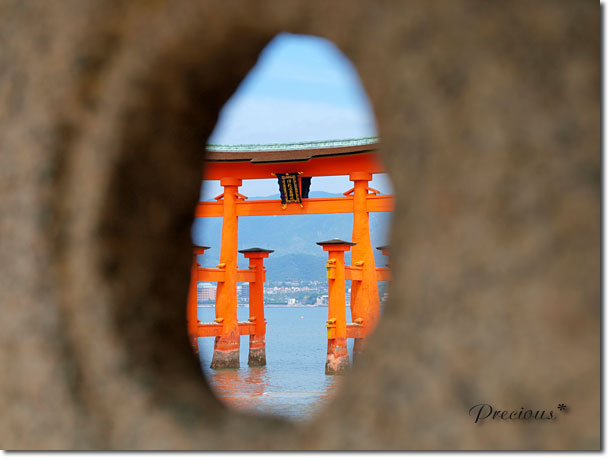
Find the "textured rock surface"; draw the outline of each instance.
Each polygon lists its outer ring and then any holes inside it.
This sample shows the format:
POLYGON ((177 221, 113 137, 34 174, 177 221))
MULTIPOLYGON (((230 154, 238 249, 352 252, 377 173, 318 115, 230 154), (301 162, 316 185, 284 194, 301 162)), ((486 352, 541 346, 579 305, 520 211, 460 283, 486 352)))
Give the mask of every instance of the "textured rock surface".
POLYGON ((28 2, 0 1, 0 251, 1 357, 4 368, 0 378, 0 446, 5 449, 539 449, 599 449, 600 244, 599 5, 595 2, 543 1, 257 2, 112 2, 100 1, 28 2), (212 396, 188 347, 184 310, 190 266, 189 228, 198 194, 203 143, 214 125, 218 111, 252 65, 265 44, 279 31, 317 34, 332 39, 355 64, 376 110, 385 160, 398 196, 392 238, 395 283, 391 301, 368 348, 335 400, 311 422, 303 425, 231 413, 212 396), (475 425, 467 411, 472 405, 486 402, 502 408, 555 408, 561 401, 571 409, 552 422, 494 422, 475 425))

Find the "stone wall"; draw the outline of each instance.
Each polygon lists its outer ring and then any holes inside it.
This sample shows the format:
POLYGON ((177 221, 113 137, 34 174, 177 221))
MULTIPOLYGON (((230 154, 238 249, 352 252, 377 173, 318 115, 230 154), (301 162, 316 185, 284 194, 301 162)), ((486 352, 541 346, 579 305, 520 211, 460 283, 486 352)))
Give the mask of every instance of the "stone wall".
POLYGON ((9 449, 600 449, 600 8, 597 2, 551 1, 296 1, 225 2, 68 0, 63 2, 3 0, 0 4, 0 296, 1 311, 0 448, 9 449), (383 157, 398 196, 391 241, 394 278, 391 300, 359 366, 354 369, 335 400, 313 420, 303 424, 233 413, 213 398, 187 343, 184 307, 190 267, 190 227, 200 184, 203 146, 221 108, 271 38, 281 31, 319 35, 334 41, 356 66, 373 104, 383 144, 383 157), (556 419, 550 422, 496 421, 474 424, 468 408, 481 402, 505 409, 555 409, 556 419), (557 412, 557 403, 567 403, 570 412, 557 412))

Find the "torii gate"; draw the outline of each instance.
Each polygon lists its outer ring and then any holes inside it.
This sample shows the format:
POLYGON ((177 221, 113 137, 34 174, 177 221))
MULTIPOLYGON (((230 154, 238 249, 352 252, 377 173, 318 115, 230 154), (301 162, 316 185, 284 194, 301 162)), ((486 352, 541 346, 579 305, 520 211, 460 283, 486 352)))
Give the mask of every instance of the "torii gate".
POLYGON ((379 316, 379 298, 377 281, 390 279, 387 268, 376 268, 370 236, 369 212, 387 212, 393 210, 393 196, 381 194, 368 186, 373 174, 385 172, 378 158, 378 138, 363 138, 350 140, 293 144, 249 145, 225 146, 209 145, 204 172, 204 180, 219 180, 225 192, 215 198, 216 202, 199 202, 195 217, 223 217, 220 259, 216 269, 203 269, 197 264, 196 255, 208 248, 196 247, 187 309, 188 331, 192 345, 197 352, 197 338, 203 336, 216 336, 211 368, 239 368, 240 335, 250 335, 249 365, 265 365, 264 336, 265 332, 262 293, 264 278, 263 258, 273 251, 257 248, 241 251, 253 261, 248 270, 237 270, 238 238, 238 218, 242 216, 354 213, 352 242, 342 242, 337 246, 337 240, 317 243, 330 252, 328 268, 329 288, 329 320, 327 324, 329 345, 326 373, 338 373, 349 365, 344 339, 354 337, 354 354, 362 350, 364 340, 375 327, 379 316), (297 171, 304 177, 348 175, 354 186, 340 197, 326 198, 302 198, 302 204, 282 205, 281 200, 266 200, 248 201, 239 191, 243 179, 267 179, 277 174, 291 173, 297 171), (216 318, 214 323, 201 324, 197 319, 197 281, 214 281, 218 283, 215 307, 216 318), (250 317, 248 322, 238 323, 237 318, 236 282, 250 282, 250 317), (346 280, 351 280, 351 293, 350 304, 352 323, 346 325, 344 286, 337 287, 346 280), (344 250, 351 250, 352 266, 346 267, 342 261, 344 250), (342 260, 337 264, 337 255, 340 251, 342 260))

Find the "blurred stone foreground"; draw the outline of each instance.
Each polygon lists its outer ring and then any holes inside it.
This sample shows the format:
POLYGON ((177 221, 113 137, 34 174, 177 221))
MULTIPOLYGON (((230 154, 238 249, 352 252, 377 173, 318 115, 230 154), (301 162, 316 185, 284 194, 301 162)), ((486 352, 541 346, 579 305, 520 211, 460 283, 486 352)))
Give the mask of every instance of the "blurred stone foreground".
POLYGON ((5 0, 0 1, 0 301, 1 309, 0 448, 16 449, 600 449, 600 8, 597 2, 553 1, 377 1, 121 2, 68 0, 61 2, 5 0), (337 398, 312 421, 300 424, 233 413, 211 396, 186 339, 185 304, 190 265, 190 228, 200 185, 203 147, 220 109, 271 38, 282 31, 320 35, 334 41, 356 66, 376 110, 385 162, 398 196, 391 241, 395 282, 390 303, 360 365, 353 370, 337 398), (500 410, 555 409, 553 421, 491 420, 476 424, 468 409, 485 402, 500 410))

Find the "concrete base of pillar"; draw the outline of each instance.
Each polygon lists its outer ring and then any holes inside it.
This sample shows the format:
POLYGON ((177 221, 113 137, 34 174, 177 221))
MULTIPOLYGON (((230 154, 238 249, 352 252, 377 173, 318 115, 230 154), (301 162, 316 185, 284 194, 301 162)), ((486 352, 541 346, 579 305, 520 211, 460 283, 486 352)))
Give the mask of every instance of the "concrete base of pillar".
POLYGON ((225 350, 214 350, 212 362, 210 367, 213 369, 240 368, 239 357, 239 350, 223 351, 225 350))
POLYGON ((213 369, 240 368, 240 358, 239 354, 240 350, 239 337, 237 341, 221 337, 216 337, 212 362, 210 367, 213 369))
POLYGON ((257 348, 255 349, 250 349, 248 359, 248 365, 253 367, 262 366, 266 366, 266 353, 265 348, 257 348))
POLYGON ((266 365, 266 351, 265 340, 264 336, 250 336, 249 351, 248 361, 248 365, 253 367, 266 365))
POLYGON ((329 339, 326 363, 325 372, 328 375, 343 374, 348 370, 350 365, 348 352, 346 342, 345 340, 341 341, 343 343, 336 343, 336 340, 329 339))

